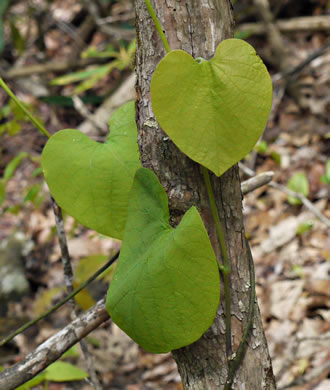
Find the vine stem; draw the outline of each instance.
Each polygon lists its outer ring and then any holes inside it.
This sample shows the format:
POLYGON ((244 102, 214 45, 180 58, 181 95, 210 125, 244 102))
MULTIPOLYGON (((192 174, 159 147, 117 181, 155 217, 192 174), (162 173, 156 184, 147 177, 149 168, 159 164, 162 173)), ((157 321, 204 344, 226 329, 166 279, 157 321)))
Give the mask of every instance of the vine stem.
POLYGON ((232 351, 232 343, 231 320, 231 302, 230 279, 230 274, 231 270, 229 258, 225 241, 225 237, 215 200, 214 191, 213 193, 212 185, 210 180, 209 171, 206 167, 202 166, 202 170, 211 208, 212 215, 215 223, 218 239, 220 246, 221 251, 223 258, 223 265, 218 264, 221 272, 223 276, 224 285, 225 301, 225 320, 226 330, 225 334, 226 340, 226 352, 228 358, 231 355, 232 351))
POLYGON ((120 252, 119 250, 115 255, 111 257, 107 263, 105 264, 90 277, 77 288, 68 295, 49 310, 42 314, 38 317, 28 322, 23 325, 18 329, 2 340, 0 342, 0 347, 2 347, 10 341, 16 336, 37 323, 38 322, 53 313, 62 306, 69 301, 81 291, 85 288, 114 263, 119 256, 120 252))
POLYGON ((233 381, 236 373, 244 358, 247 347, 247 340, 253 325, 254 311, 256 297, 255 286, 255 275, 254 264, 252 255, 250 247, 247 238, 246 240, 246 244, 248 252, 248 256, 250 279, 250 283, 249 306, 247 320, 240 343, 234 358, 229 364, 229 366, 226 383, 224 389, 225 390, 231 390, 233 381))
MULTIPOLYGON (((209 199, 212 213, 216 228, 219 242, 223 258, 223 266, 218 263, 221 272, 223 276, 225 301, 225 323, 226 329, 225 333, 226 341, 226 353, 228 358, 231 354, 232 350, 231 313, 231 303, 230 280, 230 264, 225 239, 219 216, 211 183, 208 169, 202 166, 204 178, 207 189, 209 199)), ((169 53, 171 50, 160 23, 154 10, 149 0, 144 0, 150 15, 152 18, 167 53, 169 53)), ((204 60, 203 58, 199 58, 199 60, 204 60)))
POLYGON ((160 23, 154 10, 149 0, 145 0, 145 3, 149 12, 149 13, 152 18, 159 35, 162 41, 164 47, 167 53, 169 53, 171 50, 165 35, 160 23))
POLYGON ((7 85, 1 77, 0 78, 0 85, 10 97, 23 112, 30 120, 36 127, 39 131, 47 137, 50 138, 51 135, 49 133, 36 117, 31 114, 22 103, 14 94, 7 85))

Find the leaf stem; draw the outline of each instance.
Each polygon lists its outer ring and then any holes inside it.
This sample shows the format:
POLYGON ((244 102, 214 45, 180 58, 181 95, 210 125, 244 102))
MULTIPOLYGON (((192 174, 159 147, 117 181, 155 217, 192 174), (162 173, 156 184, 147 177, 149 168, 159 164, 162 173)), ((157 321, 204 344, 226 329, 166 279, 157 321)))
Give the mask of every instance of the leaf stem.
POLYGON ((77 288, 68 295, 54 306, 46 312, 42 314, 38 317, 26 323, 5 338, 0 341, 0 348, 6 344, 10 341, 16 336, 24 331, 34 325, 41 320, 47 317, 73 298, 75 296, 82 290, 85 288, 100 275, 114 263, 119 256, 120 252, 119 250, 115 255, 111 257, 107 263, 105 264, 90 277, 77 288))
POLYGON ((10 89, 1 77, 0 78, 0 85, 5 91, 9 96, 23 112, 30 120, 40 132, 50 139, 50 135, 51 136, 45 128, 39 121, 37 118, 30 113, 10 89))
POLYGON ((208 169, 206 167, 202 166, 203 175, 206 186, 211 208, 212 213, 215 224, 219 242, 221 251, 223 258, 223 266, 219 264, 219 268, 223 276, 224 285, 225 301, 225 313, 226 335, 226 349, 227 357, 231 356, 232 350, 232 346, 231 317, 231 303, 230 280, 230 274, 231 270, 230 265, 224 234, 219 216, 211 183, 208 169))
POLYGON ((162 41, 164 47, 167 53, 169 53, 171 50, 165 35, 160 23, 154 10, 149 0, 145 0, 145 3, 149 12, 149 13, 153 20, 159 35, 162 41))
POLYGON ((243 360, 246 351, 247 345, 247 339, 250 333, 253 323, 255 303, 256 296, 255 287, 255 275, 254 264, 252 255, 250 247, 247 238, 246 240, 246 244, 248 252, 249 269, 250 277, 250 286, 249 305, 247 321, 241 340, 234 359, 230 362, 229 367, 227 378, 224 390, 230 390, 236 373, 243 360))

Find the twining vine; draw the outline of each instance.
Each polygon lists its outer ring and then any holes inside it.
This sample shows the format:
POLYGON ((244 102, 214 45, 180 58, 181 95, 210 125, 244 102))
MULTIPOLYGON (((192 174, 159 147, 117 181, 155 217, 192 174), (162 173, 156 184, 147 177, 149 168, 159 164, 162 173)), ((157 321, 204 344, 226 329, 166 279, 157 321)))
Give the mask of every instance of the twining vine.
MULTIPOLYGON (((219 305, 220 273, 224 283, 225 321, 225 338, 228 372, 224 390, 230 390, 236 374, 244 358, 248 339, 253 324, 255 300, 255 281, 253 261, 249 245, 246 239, 250 277, 248 314, 240 343, 236 352, 232 350, 231 311, 231 261, 210 178, 210 170, 218 177, 249 153, 263 132, 271 108, 272 83, 266 68, 251 46, 244 41, 236 39, 225 40, 218 46, 213 59, 194 58, 182 50, 171 50, 159 21, 149 0, 144 0, 167 53, 157 66, 151 82, 151 101, 154 114, 161 127, 182 152, 200 165, 207 191, 222 258, 222 265, 216 258, 203 222, 195 206, 190 207, 175 230, 170 226, 167 194, 153 172, 141 167, 138 151, 134 101, 123 105, 110 118, 110 135, 104 144, 96 142, 77 130, 71 129, 62 130, 51 136, 39 121, 31 115, 0 78, 0 84, 40 131, 49 138, 42 154, 42 170, 55 202, 79 222, 100 233, 123 241, 121 251, 103 267, 108 267, 119 256, 118 263, 107 294, 106 307, 114 322, 147 351, 158 353, 167 352, 190 344, 198 340, 213 322, 219 305)), ((42 317, 32 321, 3 341, 1 345, 57 308, 70 299, 100 273, 96 274, 42 317)))
MULTIPOLYGON (((236 373, 243 360, 247 346, 248 337, 253 324, 255 297, 255 279, 253 259, 251 251, 247 239, 246 244, 248 252, 249 270, 250 275, 249 300, 249 307, 247 320, 239 346, 233 358, 231 358, 232 352, 231 310, 230 272, 231 272, 230 260, 228 254, 224 233, 216 204, 208 169, 203 166, 201 166, 208 195, 213 218, 216 228, 219 243, 223 259, 223 265, 219 265, 219 269, 222 273, 224 284, 225 306, 225 322, 226 328, 225 332, 226 346, 226 351, 228 362, 228 374, 224 390, 230 390, 236 373)), ((171 50, 160 23, 153 8, 149 0, 145 0, 146 5, 151 16, 166 51, 168 54, 171 50)), ((202 58, 197 58, 197 62, 206 61, 202 58)))

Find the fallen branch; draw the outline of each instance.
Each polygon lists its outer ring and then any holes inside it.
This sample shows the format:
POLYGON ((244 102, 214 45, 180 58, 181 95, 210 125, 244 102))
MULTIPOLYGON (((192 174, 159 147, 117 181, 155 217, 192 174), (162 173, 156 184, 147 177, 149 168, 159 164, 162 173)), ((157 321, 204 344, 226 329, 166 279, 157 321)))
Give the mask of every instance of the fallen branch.
MULTIPOLYGON (((53 197, 51 197, 54 215, 55 215, 56 229, 59 241, 61 253, 61 257, 64 273, 64 280, 68 294, 72 294, 74 290, 73 281, 73 272, 71 258, 68 247, 67 240, 65 232, 64 222, 61 209, 53 197)), ((79 343, 85 359, 88 369, 92 386, 96 390, 102 390, 101 385, 97 377, 94 365, 93 357, 89 353, 87 345, 85 344, 84 340, 80 340, 79 343)), ((71 319, 76 319, 78 314, 78 310, 74 298, 69 301, 72 307, 71 319)))
POLYGON ((277 24, 275 22, 268 0, 254 0, 253 2, 262 20, 265 31, 267 35, 268 42, 271 49, 272 55, 273 60, 281 71, 287 68, 290 64, 289 59, 289 54, 286 46, 282 38, 282 36, 277 24))
MULTIPOLYGON (((330 15, 320 15, 322 16, 303 17, 299 17, 286 20, 279 20, 275 22, 276 25, 279 30, 284 33, 299 32, 330 31, 330 15)), ((261 35, 266 33, 266 26, 262 23, 246 23, 238 25, 237 32, 242 33, 250 33, 254 35, 261 35)))
POLYGON ((40 64, 36 64, 27 66, 25 65, 21 67, 13 68, 4 73, 1 69, 0 76, 6 79, 13 79, 21 77, 25 77, 30 76, 36 74, 42 74, 52 72, 65 72, 72 69, 83 67, 90 65, 104 62, 104 59, 100 60, 93 58, 95 59, 82 59, 70 61, 54 61, 46 63, 40 64))
MULTIPOLYGON (((322 214, 320 210, 319 210, 303 195, 301 193, 295 192, 291 190, 285 186, 277 183, 273 181, 270 181, 268 185, 271 187, 281 191, 285 193, 289 196, 293 197, 300 200, 305 206, 308 209, 322 222, 328 227, 330 228, 330 220, 326 216, 322 214)), ((241 163, 239 163, 239 167, 243 172, 249 176, 254 177, 255 177, 256 173, 252 170, 241 163)))
POLYGON ((115 255, 111 257, 107 263, 106 263, 76 289, 70 294, 60 301, 54 306, 50 309, 44 313, 43 313, 38 317, 24 324, 19 328, 0 341, 0 348, 6 344, 19 334, 34 325, 41 320, 46 318, 48 316, 53 313, 69 301, 81 291, 89 285, 99 276, 113 264, 119 256, 120 252, 119 250, 115 255))
POLYGON ((319 57, 325 54, 326 53, 330 46, 330 42, 326 42, 324 45, 309 55, 309 56, 294 67, 289 69, 282 72, 282 77, 291 77, 296 76, 308 65, 314 60, 319 57))
POLYGON ((70 348, 103 323, 110 318, 105 307, 105 297, 94 306, 59 332, 47 340, 34 351, 26 356, 22 361, 5 370, 0 373, 0 389, 12 390, 31 379, 51 364, 57 360, 70 348))
POLYGON ((268 172, 264 172, 245 181, 241 183, 241 190, 243 195, 245 195, 248 193, 253 191, 258 188, 271 182, 275 172, 269 171, 268 172))
POLYGON ((125 103, 131 100, 135 100, 136 96, 135 85, 136 78, 134 73, 133 73, 127 77, 116 91, 108 98, 104 102, 92 115, 90 115, 86 121, 79 125, 78 129, 84 133, 90 136, 96 136, 102 134, 99 129, 103 128, 107 128, 110 116, 115 110, 125 103), (90 122, 94 121, 98 123, 98 129, 90 122))
POLYGON ((308 209, 321 221, 328 227, 330 228, 330 220, 317 209, 305 196, 300 193, 295 192, 291 190, 285 186, 282 185, 274 182, 270 182, 269 185, 274 188, 279 190, 285 193, 289 196, 293 197, 300 200, 305 206, 308 209))
POLYGON ((74 106, 74 107, 79 113, 82 116, 94 126, 100 134, 106 134, 108 131, 108 126, 107 124, 103 122, 99 123, 96 117, 88 110, 87 106, 83 103, 82 99, 76 95, 73 95, 72 98, 74 106))

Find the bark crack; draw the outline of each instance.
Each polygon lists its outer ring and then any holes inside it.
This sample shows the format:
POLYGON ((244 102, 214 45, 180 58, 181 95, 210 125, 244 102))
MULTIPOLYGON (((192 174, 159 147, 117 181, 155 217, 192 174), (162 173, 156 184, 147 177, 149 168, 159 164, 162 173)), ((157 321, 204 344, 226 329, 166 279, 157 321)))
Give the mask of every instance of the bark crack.
POLYGON ((189 20, 188 25, 188 29, 190 37, 191 50, 191 54, 193 58, 195 58, 195 54, 193 38, 193 28, 192 17, 190 9, 190 4, 189 0, 185 2, 187 3, 186 4, 187 12, 189 20))

